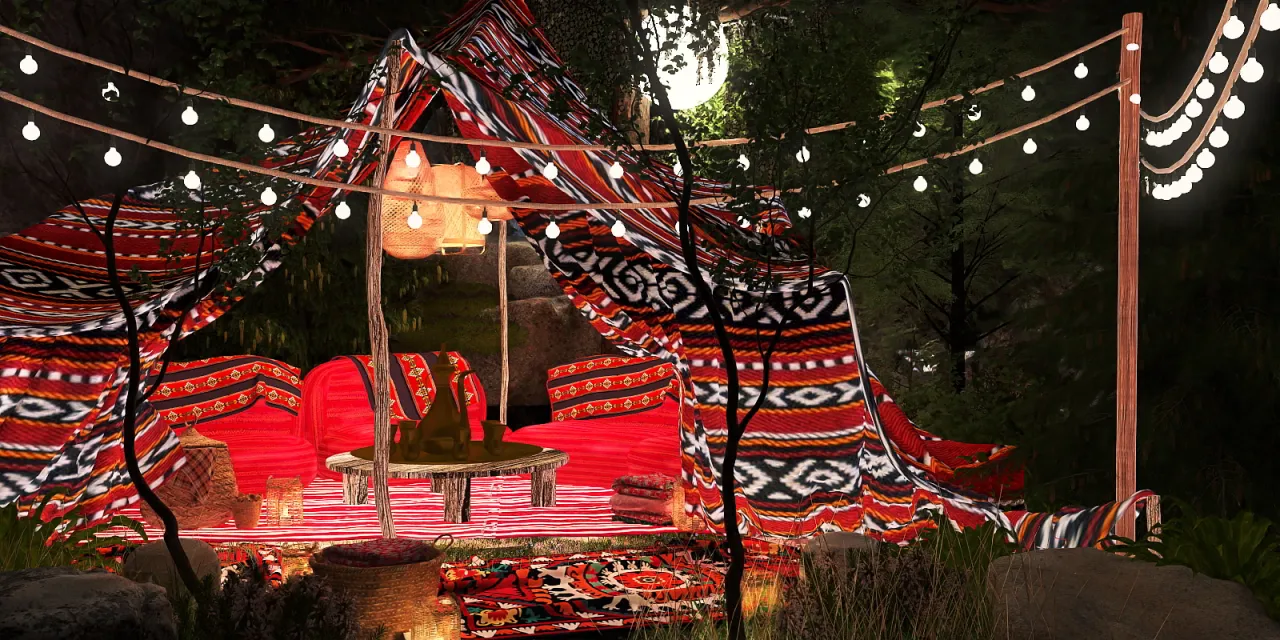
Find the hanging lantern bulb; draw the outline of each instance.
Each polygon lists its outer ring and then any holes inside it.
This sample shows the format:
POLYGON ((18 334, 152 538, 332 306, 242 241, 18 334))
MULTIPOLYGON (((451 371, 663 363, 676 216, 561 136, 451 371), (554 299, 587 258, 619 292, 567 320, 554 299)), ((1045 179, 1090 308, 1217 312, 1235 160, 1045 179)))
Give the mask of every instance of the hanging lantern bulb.
POLYGON ((1038 147, 1034 140, 1032 138, 1028 138, 1026 142, 1024 143, 1023 148, 1024 153, 1029 154, 1033 154, 1037 151, 1038 147))
POLYGON ((491 165, 484 153, 482 152, 480 157, 475 164, 475 169, 479 175, 484 176, 488 175, 492 169, 491 165))
POLYGON ((181 119, 184 124, 190 126, 194 126, 199 121, 199 116, 192 104, 188 104, 186 108, 181 115, 181 119))
POLYGON ((33 75, 38 71, 39 65, 29 52, 20 62, 19 67, 22 72, 27 75, 33 75))
POLYGON ((1079 117, 1075 123, 1077 130, 1081 131, 1085 131, 1090 127, 1090 122, 1086 116, 1083 112, 1079 117))
POLYGON ((1215 74, 1220 74, 1226 71, 1229 65, 1229 59, 1220 51, 1216 51, 1208 63, 1208 70, 1215 74))
POLYGON ((738 166, 744 171, 748 170, 751 165, 750 161, 745 154, 740 154, 737 160, 738 166))
POLYGON ((1159 146, 1159 136, 1157 132, 1153 130, 1148 130, 1145 137, 1145 142, 1150 146, 1159 146))
POLYGON ((802 207, 798 212, 799 217, 803 219, 809 219, 812 215, 812 211, 807 207, 802 207))
POLYGON ((265 143, 269 143, 275 138, 275 133, 269 123, 264 123, 258 134, 258 138, 265 143))
POLYGON ((868 207, 871 203, 871 199, 869 195, 863 193, 858 196, 857 203, 860 208, 864 208, 868 207))
POLYGON ((560 234, 560 229, 558 225, 554 219, 550 221, 550 222, 546 228, 545 233, 546 237, 550 239, 556 239, 560 234))
POLYGON ((543 166, 542 173, 543 177, 549 180, 555 180, 559 174, 559 169, 555 163, 549 163, 543 166))
POLYGON ((493 223, 488 219, 487 209, 482 213, 482 217, 477 225, 477 232, 483 235, 488 235, 493 229, 493 223))
POLYGON ((1275 3, 1271 3, 1268 8, 1262 13, 1260 24, 1261 28, 1267 31, 1275 31, 1280 30, 1280 7, 1275 3))
POLYGON ((339 138, 333 146, 333 152, 336 157, 340 158, 344 158, 349 154, 350 150, 349 146, 343 138, 339 138))
POLYGON ((183 183, 186 188, 190 190, 198 190, 202 187, 202 182, 198 174, 192 169, 183 177, 183 183))
POLYGON ((1254 55, 1251 49, 1248 59, 1240 71, 1239 78, 1247 83, 1254 83, 1260 80, 1264 74, 1264 68, 1254 55))
POLYGON ((917 121, 917 127, 913 133, 913 137, 920 138, 926 135, 927 131, 926 127, 921 123, 917 121))
POLYGON ((678 178, 684 175, 684 168, 682 163, 677 162, 677 164, 673 167, 674 173, 678 178))
POLYGON ((120 91, 113 81, 107 81, 101 91, 101 95, 103 99, 109 102, 114 102, 118 100, 120 96, 120 91))
POLYGON ((351 209, 346 201, 342 200, 337 205, 335 209, 335 214, 338 219, 345 220, 351 216, 351 209))
POLYGON ((1222 110, 1223 115, 1229 119, 1238 119, 1245 113, 1245 104, 1236 95, 1232 95, 1224 106, 1222 110))
POLYGON ((913 183, 913 188, 918 192, 922 192, 926 190, 928 186, 928 183, 924 176, 918 176, 913 183))
POLYGON ((621 179, 625 173, 623 166, 617 161, 616 161, 609 166, 608 173, 609 177, 616 180, 621 179))
POLYGON ((980 160, 975 156, 968 166, 970 172, 975 175, 981 174, 983 170, 983 165, 980 160))
POLYGON ((738 218, 739 226, 744 229, 750 228, 751 224, 749 219, 745 216, 739 216, 738 218))
POLYGON ((615 238, 619 238, 623 237, 626 233, 626 228, 624 224, 621 219, 617 219, 611 227, 611 233, 615 238))
POLYGON ((23 127, 21 131, 24 138, 29 141, 35 141, 40 137, 41 133, 39 128, 32 119, 23 127))
POLYGON ((422 161, 421 156, 417 153, 415 144, 411 142, 409 151, 406 155, 404 160, 406 165, 410 168, 416 168, 420 166, 422 161))
POLYGON ((1151 191, 1152 197, 1158 200, 1166 200, 1165 193, 1165 188, 1163 184, 1157 184, 1151 191))
POLYGON ((1196 91, 1196 95, 1198 98, 1207 100, 1214 95, 1215 88, 1212 82, 1207 79, 1203 79, 1197 86, 1196 91))
POLYGON ((1198 99, 1192 98, 1186 105, 1184 112, 1189 118, 1196 118, 1203 114, 1203 107, 1198 99))
POLYGON ((1036 93, 1034 89, 1031 85, 1027 85, 1021 92, 1021 96, 1023 100, 1029 102, 1035 99, 1036 93))
POLYGON ((108 166, 115 167, 120 165, 122 161, 122 156, 115 146, 113 144, 104 155, 104 161, 108 166))
POLYGON ((1176 131, 1179 136, 1183 133, 1190 131, 1193 125, 1192 119, 1184 114, 1174 121, 1173 130, 1176 131))
POLYGON ((278 198, 272 187, 268 186, 261 192, 260 199, 262 203, 267 206, 271 206, 275 204, 278 198))
POLYGON ((1227 38, 1233 40, 1240 38, 1243 34, 1245 30, 1245 24, 1241 21, 1239 17, 1233 14, 1224 26, 1222 30, 1222 35, 1227 38))
POLYGON ((1215 148, 1222 148, 1228 144, 1230 137, 1227 131, 1222 126, 1216 126, 1208 137, 1209 144, 1215 148))
POLYGON ((1141 104, 1141 97, 1139 93, 1134 93, 1129 96, 1129 101, 1133 104, 1141 104))
POLYGON ((1210 150, 1206 148, 1207 149, 1202 149, 1195 159, 1195 164, 1199 166, 1202 169, 1209 169, 1214 165, 1216 158, 1210 150))
POLYGON ((977 121, 981 118, 982 114, 981 109, 976 105, 974 105, 969 108, 968 119, 971 121, 977 121))
POLYGON ((419 212, 418 204, 414 202, 411 212, 407 219, 407 226, 411 229, 417 230, 423 226, 423 220, 419 212))
POLYGON ((1197 164, 1193 164, 1186 170, 1185 177, 1193 183, 1199 182, 1203 177, 1203 171, 1197 164))
POLYGON ((1074 76, 1079 79, 1083 79, 1087 77, 1088 73, 1088 68, 1083 61, 1079 61, 1074 70, 1074 76))
POLYGON ((810 157, 810 152, 807 148, 807 146, 803 146, 797 153, 795 157, 799 162, 804 163, 808 161, 810 157))
POLYGON ((1139 50, 1140 46, 1137 42, 1131 42, 1126 45, 1126 50, 1131 51, 1135 51, 1139 50))

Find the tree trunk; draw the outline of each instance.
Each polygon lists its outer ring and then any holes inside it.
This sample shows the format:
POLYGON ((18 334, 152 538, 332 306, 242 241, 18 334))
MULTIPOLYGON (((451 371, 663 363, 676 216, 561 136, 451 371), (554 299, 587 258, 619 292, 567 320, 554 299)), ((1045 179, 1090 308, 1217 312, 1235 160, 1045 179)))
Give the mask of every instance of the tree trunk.
MULTIPOLYGON (((948 347, 952 384, 956 393, 964 392, 967 382, 966 354, 971 344, 968 322, 968 296, 963 223, 964 219, 964 191, 965 169, 959 161, 952 160, 953 175, 951 182, 951 233, 952 248, 949 260, 951 298, 948 310, 948 347)), ((957 148, 962 147, 964 130, 962 109, 952 111, 952 147, 957 148)))

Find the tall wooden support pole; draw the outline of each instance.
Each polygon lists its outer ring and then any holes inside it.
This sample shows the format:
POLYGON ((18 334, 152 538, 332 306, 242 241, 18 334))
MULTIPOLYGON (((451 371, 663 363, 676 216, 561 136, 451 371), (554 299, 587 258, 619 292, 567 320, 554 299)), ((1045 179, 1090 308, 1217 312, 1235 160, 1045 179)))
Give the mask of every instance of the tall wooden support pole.
MULTIPOLYGON (((1117 330, 1116 501, 1124 501, 1136 491, 1138 300, 1140 163, 1139 152, 1140 128, 1140 107, 1131 97, 1141 93, 1141 66, 1142 14, 1130 13, 1123 17, 1124 33, 1121 38, 1119 108, 1120 117, 1119 138, 1118 265, 1117 330)), ((1135 519, 1131 510, 1117 515, 1116 534, 1129 539, 1135 539, 1135 519)))
POLYGON ((501 373, 499 407, 499 419, 503 424, 507 424, 507 416, 509 385, 509 344, 508 311, 507 270, 506 260, 507 256, 507 245, 508 223, 504 221, 495 227, 498 232, 498 249, 499 253, 497 257, 499 300, 499 310, 501 353, 501 373))
MULTIPOLYGON (((371 358, 374 371, 373 402, 375 410, 373 479, 375 503, 383 539, 394 539, 396 535, 389 497, 388 480, 391 435, 390 416, 389 361, 388 332, 382 309, 381 277, 383 262, 383 249, 382 196, 377 194, 370 197, 368 212, 366 270, 369 335, 371 347, 371 358)), ((399 89, 400 61, 400 46, 398 41, 391 46, 386 59, 387 69, 386 86, 379 109, 379 125, 386 128, 395 127, 395 96, 399 89)), ((380 137, 379 162, 375 175, 376 184, 380 187, 384 184, 391 156, 391 138, 385 135, 380 137)))

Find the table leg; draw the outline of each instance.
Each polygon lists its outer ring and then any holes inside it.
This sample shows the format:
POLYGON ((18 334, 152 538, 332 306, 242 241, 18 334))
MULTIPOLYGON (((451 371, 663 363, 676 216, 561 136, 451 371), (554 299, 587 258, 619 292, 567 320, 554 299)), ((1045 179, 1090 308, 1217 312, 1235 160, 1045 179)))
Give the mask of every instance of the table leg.
POLYGON ((531 472, 531 505, 535 507, 556 507, 556 469, 540 469, 531 472))
POLYGON ((470 504, 471 482, 470 478, 447 477, 433 479, 433 487, 444 495, 444 521, 452 523, 466 523, 470 521, 470 504))
POLYGON ((368 478, 357 474, 343 474, 343 504, 350 505, 360 505, 367 503, 368 489, 368 478))

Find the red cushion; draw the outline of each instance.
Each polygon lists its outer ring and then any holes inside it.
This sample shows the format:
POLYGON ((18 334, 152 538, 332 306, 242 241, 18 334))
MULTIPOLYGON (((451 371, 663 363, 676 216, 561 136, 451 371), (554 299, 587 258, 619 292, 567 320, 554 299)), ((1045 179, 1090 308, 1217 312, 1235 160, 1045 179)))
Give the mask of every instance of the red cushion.
POLYGON ((322 556, 325 561, 334 564, 358 567, 376 567, 409 564, 425 561, 433 557, 436 553, 433 546, 418 540, 399 538, 390 540, 382 539, 349 544, 334 545, 323 549, 322 556))
POLYGON ((674 366, 657 358, 644 358, 613 356, 600 356, 554 367, 548 371, 548 394, 551 404, 553 421, 600 418, 608 416, 634 414, 652 409, 662 404, 672 385, 674 378, 674 366))
POLYGON ((268 477, 298 477, 304 487, 313 481, 317 472, 314 446, 301 437, 280 431, 227 428, 212 423, 207 426, 199 426, 200 433, 210 438, 227 443, 240 492, 263 494, 268 477))

